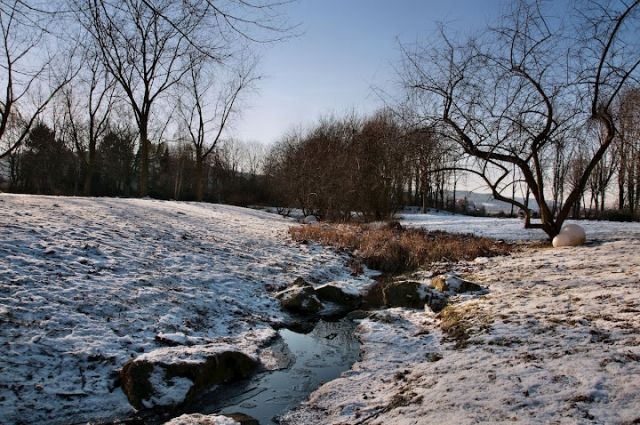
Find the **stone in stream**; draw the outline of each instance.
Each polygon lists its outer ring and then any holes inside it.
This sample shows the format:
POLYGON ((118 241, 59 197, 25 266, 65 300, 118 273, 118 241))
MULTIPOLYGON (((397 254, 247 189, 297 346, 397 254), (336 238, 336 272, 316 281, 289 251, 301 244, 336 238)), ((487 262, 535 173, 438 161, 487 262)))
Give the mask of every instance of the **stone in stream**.
POLYGON ((398 281, 388 284, 382 288, 383 300, 384 304, 393 307, 423 308, 427 306, 436 313, 447 305, 447 296, 436 290, 420 282, 410 281, 398 281))
POLYGON ((125 363, 120 373, 122 387, 130 402, 137 409, 162 409, 171 410, 184 405, 197 396, 215 385, 234 379, 248 376, 259 364, 258 360, 228 344, 218 343, 199 346, 161 348, 142 355, 125 363))
POLYGON ((434 288, 441 292, 452 294, 470 292, 480 292, 484 290, 480 285, 451 274, 442 274, 444 275, 439 275, 432 278, 430 284, 434 288))
POLYGON ((361 305, 363 298, 361 294, 355 286, 353 285, 341 282, 332 282, 316 287, 316 292, 319 299, 324 302, 331 302, 350 309, 355 309, 361 305))

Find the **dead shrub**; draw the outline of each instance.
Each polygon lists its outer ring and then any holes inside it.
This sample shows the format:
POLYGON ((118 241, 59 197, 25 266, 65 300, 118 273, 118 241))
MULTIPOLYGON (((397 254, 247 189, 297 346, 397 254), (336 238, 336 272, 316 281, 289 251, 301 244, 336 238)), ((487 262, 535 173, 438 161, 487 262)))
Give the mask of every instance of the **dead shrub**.
POLYGON ((331 226, 298 226, 289 228, 289 233, 295 241, 306 243, 314 242, 325 246, 332 246, 351 253, 362 261, 367 267, 385 272, 396 273, 419 268, 438 262, 454 262, 488 256, 504 255, 514 250, 514 246, 485 237, 478 237, 468 234, 458 234, 439 231, 429 232, 422 229, 406 229, 396 222, 381 224, 339 224, 331 226))

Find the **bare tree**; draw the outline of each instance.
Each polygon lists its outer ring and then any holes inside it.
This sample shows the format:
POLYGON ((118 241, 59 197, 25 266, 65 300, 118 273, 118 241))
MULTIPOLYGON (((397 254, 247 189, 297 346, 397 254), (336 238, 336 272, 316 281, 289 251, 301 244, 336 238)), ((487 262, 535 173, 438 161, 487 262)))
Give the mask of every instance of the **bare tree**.
POLYGON ((214 68, 215 64, 203 57, 191 56, 191 67, 179 85, 181 92, 179 96, 178 107, 181 128, 188 133, 188 138, 195 150, 196 160, 196 201, 203 201, 204 167, 205 162, 217 146, 232 120, 239 112, 238 105, 243 94, 252 90, 259 78, 256 74, 257 61, 252 58, 241 58, 237 65, 229 69, 219 66, 214 68))
MULTIPOLYGON (((605 210, 606 196, 607 189, 615 173, 618 168, 618 164, 620 159, 614 149, 609 149, 603 156, 603 158, 598 162, 590 176, 587 187, 590 193, 590 199, 588 216, 592 217, 604 211, 605 210)), ((598 148, 602 141, 602 137, 606 137, 606 134, 601 134, 592 138, 598 142, 596 145, 591 147, 591 155, 594 155, 594 150, 598 148)))
POLYGON ((439 44, 404 46, 404 63, 400 73, 409 101, 419 110, 421 119, 437 127, 441 136, 458 143, 467 154, 476 160, 474 167, 467 169, 484 180, 496 199, 508 202, 528 212, 524 204, 511 197, 507 189, 514 180, 513 166, 517 167, 540 208, 541 222, 532 222, 528 213, 525 222, 526 227, 543 229, 551 239, 555 236, 584 192, 591 174, 612 143, 617 132, 611 108, 623 89, 636 80, 640 58, 639 41, 636 37, 640 2, 609 1, 605 3, 594 1, 578 1, 566 15, 556 18, 558 10, 551 11, 552 2, 522 0, 514 2, 501 24, 475 37, 458 42, 442 28, 439 44), (580 132, 580 128, 588 125, 601 128, 602 137, 588 158, 575 184, 555 217, 547 201, 548 166, 554 142, 565 140, 580 132))
POLYGON ((619 134, 616 140, 616 152, 619 159, 618 177, 618 206, 620 210, 627 208, 634 214, 638 211, 638 207, 640 195, 640 90, 637 86, 623 92, 617 110, 619 134))
POLYGON ((65 118, 64 122, 65 130, 73 142, 78 156, 85 168, 84 193, 87 197, 92 194, 92 183, 97 165, 97 148, 99 140, 103 137, 109 128, 109 120, 115 118, 112 114, 116 99, 115 82, 111 76, 105 71, 99 58, 95 56, 88 56, 85 61, 84 71, 73 86, 68 86, 64 91, 65 118))
POLYGON ((185 33, 191 32, 199 19, 188 15, 187 11, 172 6, 172 1, 158 1, 153 10, 142 0, 126 0, 115 3, 97 0, 76 0, 75 5, 75 12, 85 28, 97 44, 102 62, 123 90, 129 102, 138 127, 140 151, 140 196, 146 196, 148 192, 149 177, 150 129, 154 106, 161 100, 163 95, 188 72, 188 44, 185 33), (184 32, 167 23, 162 14, 171 15, 178 25, 184 25, 184 32))
POLYGON ((114 2, 102 0, 74 0, 74 8, 76 15, 97 43, 105 66, 123 89, 129 101, 139 129, 140 159, 140 196, 147 196, 149 180, 149 169, 150 129, 156 105, 161 102, 169 90, 191 72, 194 62, 199 63, 204 58, 224 64, 246 49, 248 42, 261 41, 260 34, 276 34, 278 37, 266 37, 264 41, 271 41, 289 36, 289 29, 274 11, 287 2, 254 0, 195 1, 149 0, 126 0, 114 2))
POLYGON ((241 168, 244 173, 248 174, 251 179, 255 179, 263 172, 265 160, 267 153, 267 149, 265 145, 256 141, 249 141, 242 144, 242 161, 241 168))
POLYGON ((102 193, 111 196, 123 195, 128 196, 131 194, 131 186, 133 181, 135 154, 134 155, 135 137, 135 132, 130 128, 125 125, 119 128, 111 124, 102 138, 98 147, 100 163, 100 173, 102 189, 102 193))
POLYGON ((10 156, 25 140, 41 114, 58 92, 70 82, 78 68, 73 66, 75 49, 60 38, 59 4, 55 1, 47 2, 42 1, 26 2, 18 0, 0 2, 0 80, 0 84, 4 89, 4 94, 0 101, 0 159, 10 156))

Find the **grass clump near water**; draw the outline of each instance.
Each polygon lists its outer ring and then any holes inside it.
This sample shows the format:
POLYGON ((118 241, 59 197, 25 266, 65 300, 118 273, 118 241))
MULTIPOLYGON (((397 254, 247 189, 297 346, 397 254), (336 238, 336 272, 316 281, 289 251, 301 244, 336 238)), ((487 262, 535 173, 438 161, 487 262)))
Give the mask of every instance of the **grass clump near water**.
POLYGON ((429 232, 419 228, 406 229, 397 222, 358 224, 342 224, 318 226, 296 226, 289 229, 290 236, 298 242, 307 243, 313 242, 326 246, 332 246, 351 253, 369 268, 389 273, 398 273, 423 267, 439 262, 456 262, 464 260, 471 260, 478 257, 487 257, 507 254, 516 248, 512 245, 486 237, 479 237, 469 234, 459 234, 440 231, 429 232))

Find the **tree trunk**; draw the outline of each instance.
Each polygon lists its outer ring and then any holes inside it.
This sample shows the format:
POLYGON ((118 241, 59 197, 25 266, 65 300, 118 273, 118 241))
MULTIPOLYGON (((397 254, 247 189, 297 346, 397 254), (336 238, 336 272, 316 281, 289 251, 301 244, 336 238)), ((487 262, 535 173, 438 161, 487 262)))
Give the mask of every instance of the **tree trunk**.
POLYGON ((91 196, 92 192, 92 182, 94 173, 95 165, 95 158, 96 156, 95 147, 90 147, 89 158, 85 179, 84 188, 84 196, 91 196))
POLYGON ((203 202, 203 169, 204 163, 202 155, 202 151, 199 146, 196 150, 196 202, 203 202))
POLYGON ((141 120, 140 129, 140 154, 141 158, 140 163, 140 182, 139 193, 140 197, 145 197, 148 195, 149 181, 149 151, 148 128, 147 130, 148 122, 145 120, 141 120))

